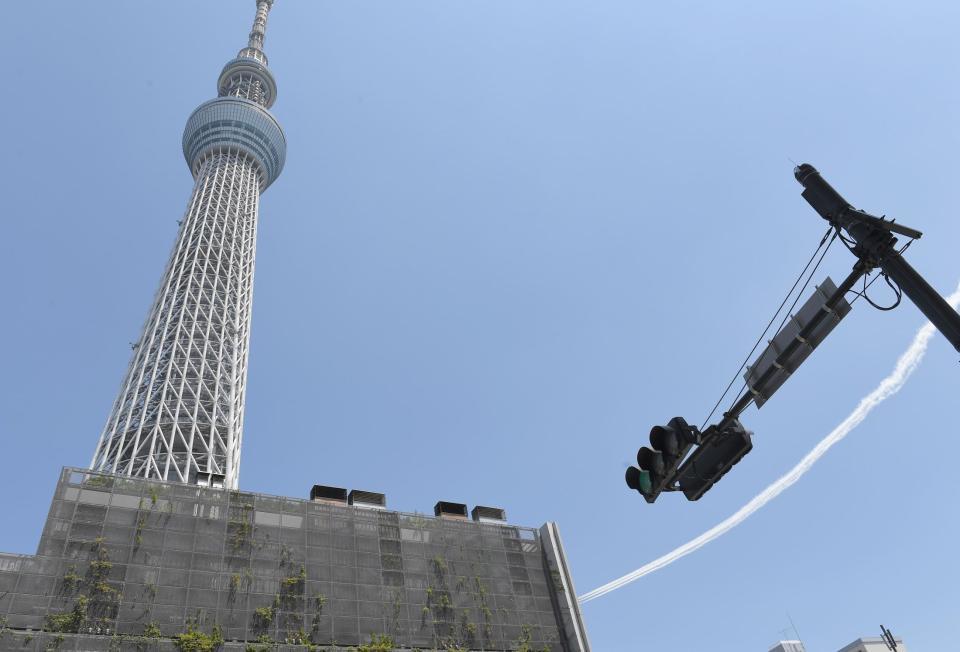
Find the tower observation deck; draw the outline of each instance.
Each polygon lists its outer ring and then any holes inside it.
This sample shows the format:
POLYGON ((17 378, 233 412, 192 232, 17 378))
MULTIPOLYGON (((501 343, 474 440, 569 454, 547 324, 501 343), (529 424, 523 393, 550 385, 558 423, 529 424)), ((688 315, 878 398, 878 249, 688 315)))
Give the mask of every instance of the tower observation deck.
POLYGON ((188 119, 182 140, 185 159, 196 181, 170 258, 117 397, 96 448, 90 468, 101 472, 190 484, 204 478, 221 478, 225 487, 237 488, 242 439, 259 201, 261 193, 280 175, 285 161, 286 141, 282 128, 269 111, 276 99, 277 87, 263 50, 267 19, 274 0, 257 0, 255 17, 247 45, 225 65, 218 79, 218 97, 200 105, 188 119))

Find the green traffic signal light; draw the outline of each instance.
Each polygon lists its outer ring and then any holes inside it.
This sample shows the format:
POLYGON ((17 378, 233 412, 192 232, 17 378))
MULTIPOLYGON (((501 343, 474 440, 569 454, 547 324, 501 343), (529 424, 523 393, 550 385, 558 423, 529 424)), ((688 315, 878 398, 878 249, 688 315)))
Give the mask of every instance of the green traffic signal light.
POLYGON ((652 491, 653 485, 650 472, 633 467, 629 467, 626 472, 626 482, 629 487, 639 492, 645 496, 649 495, 652 491))

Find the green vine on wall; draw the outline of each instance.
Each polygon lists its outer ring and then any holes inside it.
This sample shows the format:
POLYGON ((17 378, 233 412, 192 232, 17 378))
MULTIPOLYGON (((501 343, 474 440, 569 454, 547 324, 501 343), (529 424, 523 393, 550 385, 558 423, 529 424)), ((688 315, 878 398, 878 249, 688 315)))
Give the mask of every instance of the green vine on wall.
POLYGON ((393 652, 395 644, 392 638, 387 635, 375 635, 371 635, 371 641, 367 644, 362 644, 355 648, 357 652, 393 652))
POLYGON ((228 601, 231 606, 234 604, 238 595, 241 590, 248 594, 253 583, 253 577, 249 568, 244 568, 242 573, 235 573, 230 576, 228 596, 228 601))
POLYGON ((283 637, 286 641, 300 640, 304 625, 304 607, 307 575, 305 565, 294 560, 294 551, 284 543, 280 545, 280 565, 281 573, 287 574, 279 580, 278 594, 275 599, 275 604, 281 611, 282 617, 277 626, 284 632, 283 637))
POLYGON ((103 537, 99 537, 92 542, 94 556, 88 566, 86 578, 81 577, 74 566, 69 567, 62 579, 64 590, 69 593, 86 590, 77 596, 71 608, 64 611, 48 613, 45 617, 44 628, 49 631, 57 633, 76 633, 84 626, 90 623, 99 628, 108 626, 108 621, 114 618, 117 606, 118 590, 107 582, 113 566, 103 537))
POLYGON ((313 615, 311 627, 311 631, 309 637, 312 642, 318 640, 320 621, 323 614, 323 609, 327 601, 326 596, 321 593, 314 593, 312 600, 313 604, 313 615))
POLYGON ((231 518, 228 523, 228 532, 232 548, 235 552, 245 549, 249 549, 254 531, 255 527, 252 523, 252 518, 253 505, 249 503, 242 503, 241 508, 242 512, 239 516, 231 518))
POLYGON ((109 488, 113 487, 113 478, 106 475, 88 475, 83 483, 86 487, 94 487, 109 488))
MULTIPOLYGON (((150 499, 150 506, 149 511, 145 513, 144 499, 140 498, 138 504, 137 520, 134 541, 135 542, 134 549, 138 549, 143 544, 143 530, 147 520, 147 513, 155 511, 159 498, 159 492, 158 488, 151 486, 148 491, 150 499)), ((172 514, 173 505, 172 501, 167 501, 167 509, 168 515, 172 514)))
POLYGON ((62 588, 65 593, 73 593, 79 589, 83 578, 76 571, 76 565, 71 565, 62 577, 62 588))
POLYGON ((443 557, 437 554, 431 561, 434 572, 441 581, 443 580, 448 569, 447 563, 443 557))
POLYGON ((487 591, 485 586, 479 576, 474 576, 474 583, 475 588, 474 599, 479 602, 479 606, 483 620, 483 631, 485 640, 491 638, 491 626, 493 618, 493 614, 487 603, 487 591))
MULTIPOLYGON (((537 652, 531 644, 532 639, 531 626, 525 623, 521 628, 521 634, 516 643, 516 652, 537 652)), ((551 652, 551 646, 545 643, 544 647, 538 652, 551 652)))
POLYGON ((280 607, 280 597, 278 593, 274 598, 273 603, 268 606, 263 606, 255 608, 251 617, 251 626, 261 635, 265 634, 272 624, 277 613, 280 607))
POLYGON ((207 634, 196 628, 195 623, 188 623, 187 630, 174 637, 173 640, 174 645, 182 652, 213 652, 223 645, 224 640, 219 623, 213 626, 211 634, 207 634))
POLYGON ((86 596, 79 596, 70 610, 65 612, 60 612, 48 613, 45 618, 45 629, 58 633, 76 633, 85 622, 87 616, 88 600, 86 596))

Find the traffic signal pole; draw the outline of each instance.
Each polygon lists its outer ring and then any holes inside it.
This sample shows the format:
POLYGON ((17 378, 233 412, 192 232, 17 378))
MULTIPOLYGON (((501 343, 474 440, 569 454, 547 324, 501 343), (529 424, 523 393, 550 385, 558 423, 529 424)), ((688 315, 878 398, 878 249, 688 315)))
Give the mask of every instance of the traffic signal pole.
MULTIPOLYGON (((676 471, 663 477, 657 490, 648 495, 644 495, 648 502, 654 502, 661 492, 683 491, 688 500, 698 500, 734 465, 751 450, 750 435, 740 423, 740 415, 760 396, 752 389, 746 392, 723 414, 723 418, 717 425, 711 426, 702 432, 692 453, 676 467, 676 471)), ((774 375, 784 368, 800 347, 808 344, 811 337, 834 312, 843 301, 844 297, 871 268, 866 262, 858 261, 850 273, 810 320, 776 357, 773 362, 753 383, 753 387, 763 388, 774 375)), ((633 483, 628 479, 627 484, 633 488, 633 483)))
MULTIPOLYGON (((960 352, 960 316, 943 298, 903 257, 895 247, 897 240, 892 234, 896 233, 915 239, 923 236, 920 231, 856 210, 809 164, 803 164, 794 169, 795 177, 805 188, 802 195, 814 209, 838 229, 843 228, 857 244, 852 250, 859 258, 853 269, 814 317, 784 349, 767 369, 752 385, 762 388, 807 340, 862 278, 874 268, 879 267, 891 278, 956 349, 960 352)), ((702 444, 706 444, 736 421, 742 413, 754 400, 755 396, 749 390, 731 406, 715 429, 709 429, 703 433, 702 444)), ((681 476, 697 460, 692 455, 678 468, 677 476, 681 476)))
POLYGON ((859 260, 850 273, 805 325, 781 351, 763 373, 754 381, 750 391, 744 393, 723 416, 721 421, 701 432, 695 428, 683 445, 675 444, 669 447, 674 451, 664 462, 654 463, 653 456, 661 456, 656 450, 667 448, 655 443, 657 433, 666 430, 680 432, 686 429, 686 422, 677 416, 667 427, 655 426, 651 433, 652 450, 645 447, 638 451, 638 468, 628 469, 626 476, 628 487, 639 491, 650 504, 663 492, 683 491, 688 500, 698 500, 733 466, 752 449, 751 435, 739 422, 740 414, 761 395, 752 388, 763 388, 770 379, 785 368, 801 346, 811 346, 812 337, 839 307, 845 296, 872 267, 859 260), (692 454, 685 455, 693 447, 692 454))
MULTIPOLYGON (((903 257, 895 247, 897 240, 892 234, 897 233, 914 239, 922 237, 922 232, 856 210, 808 163, 795 168, 795 177, 805 188, 802 195, 814 209, 838 229, 843 228, 856 243, 853 251, 859 258, 854 268, 811 320, 777 356, 774 362, 753 383, 753 387, 763 387, 785 364, 831 314, 860 280, 876 267, 880 267, 902 290, 959 352, 960 350, 960 316, 903 257)), ((757 396, 748 390, 723 414, 723 418, 715 428, 709 428, 702 434, 701 445, 708 444, 735 423, 757 396)), ((695 453, 679 466, 675 477, 681 477, 695 466, 698 460, 695 453)), ((666 491, 676 489, 670 486, 666 491)))
POLYGON ((880 267, 898 284, 907 296, 960 353, 960 316, 943 298, 898 252, 895 251, 880 263, 880 267))
POLYGON ((880 267, 887 276, 891 278, 956 349, 960 353, 960 315, 943 298, 903 257, 895 248, 896 240, 894 233, 915 239, 921 237, 922 233, 891 221, 856 210, 826 181, 812 165, 803 164, 796 167, 794 173, 796 179, 805 188, 802 195, 819 214, 836 228, 845 230, 854 241, 853 253, 858 256, 860 262, 873 267, 880 267))
POLYGON ((825 181, 813 165, 803 164, 795 168, 794 175, 804 188, 802 196, 830 225, 858 260, 849 274, 836 288, 828 277, 792 319, 770 342, 753 367, 747 367, 747 389, 724 414, 720 422, 701 431, 677 416, 665 426, 653 426, 650 437, 651 446, 641 448, 637 455, 638 466, 628 468, 625 477, 627 485, 642 494, 648 503, 653 503, 662 492, 681 491, 691 501, 698 500, 752 449, 751 433, 739 422, 739 417, 751 403, 761 407, 795 370, 851 308, 845 297, 859 281, 876 268, 880 268, 887 281, 895 283, 899 301, 901 292, 911 300, 956 349, 960 352, 960 316, 903 257, 896 247, 895 233, 915 240, 923 235, 919 231, 856 209, 825 181))

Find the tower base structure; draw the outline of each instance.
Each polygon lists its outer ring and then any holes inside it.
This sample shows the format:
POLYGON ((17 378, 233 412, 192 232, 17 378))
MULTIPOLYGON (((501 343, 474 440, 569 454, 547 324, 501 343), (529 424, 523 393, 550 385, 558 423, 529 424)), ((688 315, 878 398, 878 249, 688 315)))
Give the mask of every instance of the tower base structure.
POLYGON ((299 650, 451 650, 589 652, 589 646, 556 524, 548 523, 538 529, 509 525, 490 508, 475 508, 474 521, 437 506, 437 517, 385 510, 383 495, 354 491, 347 500, 329 487, 314 487, 309 500, 118 476, 65 467, 61 474, 36 555, 0 554, 0 650, 110 651, 115 650, 299 650))

